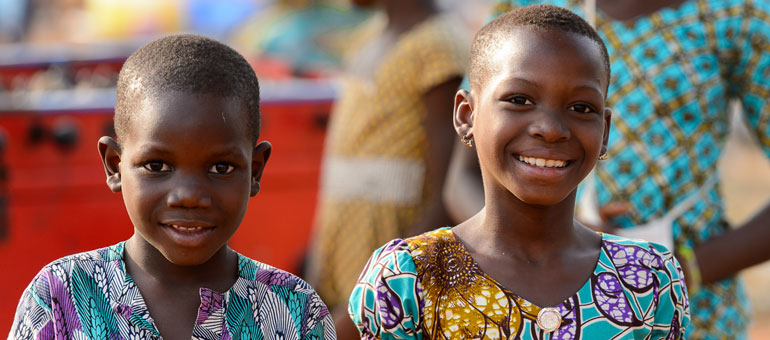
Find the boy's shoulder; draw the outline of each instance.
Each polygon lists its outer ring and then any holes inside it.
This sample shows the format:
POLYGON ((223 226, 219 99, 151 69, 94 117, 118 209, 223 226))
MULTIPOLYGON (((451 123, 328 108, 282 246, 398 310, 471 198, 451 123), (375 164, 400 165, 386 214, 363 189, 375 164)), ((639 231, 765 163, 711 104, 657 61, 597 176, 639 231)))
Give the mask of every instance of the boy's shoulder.
POLYGON ((51 270, 52 268, 67 267, 72 267, 77 264, 78 266, 93 264, 100 264, 123 260, 123 253, 125 241, 118 243, 110 246, 65 256, 48 263, 41 271, 51 270))
POLYGON ((287 271, 272 266, 250 258, 238 253, 238 274, 241 279, 251 285, 257 285, 266 287, 273 291, 277 291, 283 288, 302 294, 312 296, 318 296, 309 284, 299 277, 287 271))

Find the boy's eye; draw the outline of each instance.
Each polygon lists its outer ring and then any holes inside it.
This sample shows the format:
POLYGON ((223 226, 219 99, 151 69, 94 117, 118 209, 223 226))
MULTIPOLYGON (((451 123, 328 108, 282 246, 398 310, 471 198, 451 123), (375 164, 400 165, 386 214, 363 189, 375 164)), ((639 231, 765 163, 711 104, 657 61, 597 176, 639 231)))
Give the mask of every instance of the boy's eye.
POLYGON ((525 97, 521 96, 514 96, 509 100, 515 104, 522 105, 531 105, 534 103, 525 97))
POLYGON ((231 173, 234 169, 235 168, 231 165, 226 163, 218 163, 214 165, 209 169, 209 172, 217 174, 226 174, 231 173))
POLYGON ((594 112, 594 111, 590 106, 583 104, 575 104, 570 107, 571 110, 581 113, 587 113, 594 112))
POLYGON ((147 170, 148 170, 152 172, 165 172, 170 171, 170 167, 166 164, 164 162, 158 161, 151 161, 146 163, 142 166, 147 170))

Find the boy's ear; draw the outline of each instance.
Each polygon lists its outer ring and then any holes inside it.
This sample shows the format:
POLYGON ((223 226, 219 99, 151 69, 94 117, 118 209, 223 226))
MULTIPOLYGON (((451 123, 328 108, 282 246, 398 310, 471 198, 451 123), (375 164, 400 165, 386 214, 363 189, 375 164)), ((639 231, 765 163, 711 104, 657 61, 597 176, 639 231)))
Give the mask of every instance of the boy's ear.
POLYGON ((121 149, 116 140, 111 137, 103 136, 98 140, 98 151, 103 164, 106 175, 106 182, 109 188, 114 192, 121 192, 121 186, 120 164, 121 158, 121 149))
POLYGON ((612 110, 609 108, 605 108, 604 113, 605 127, 603 133, 603 137, 601 151, 600 155, 601 154, 606 154, 608 149, 608 142, 611 123, 612 110))
POLYGON ((473 137, 473 124, 474 106, 473 99, 470 92, 463 89, 461 89, 456 92, 454 103, 453 122, 457 134, 461 137, 466 137, 470 138, 473 137))
POLYGON ((252 160, 251 185, 250 196, 255 196, 260 190, 260 183, 263 171, 272 151, 272 147, 270 143, 266 141, 262 141, 256 145, 253 151, 252 160))

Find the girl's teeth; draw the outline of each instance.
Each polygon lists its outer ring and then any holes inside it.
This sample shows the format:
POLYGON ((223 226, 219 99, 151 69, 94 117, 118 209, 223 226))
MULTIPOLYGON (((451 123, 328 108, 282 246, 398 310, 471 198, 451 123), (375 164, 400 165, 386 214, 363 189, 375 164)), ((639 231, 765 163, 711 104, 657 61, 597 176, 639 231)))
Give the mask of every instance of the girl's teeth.
POLYGON ((519 160, 523 162, 541 167, 555 167, 560 168, 566 166, 566 161, 559 160, 545 159, 540 158, 528 157, 519 156, 519 160))

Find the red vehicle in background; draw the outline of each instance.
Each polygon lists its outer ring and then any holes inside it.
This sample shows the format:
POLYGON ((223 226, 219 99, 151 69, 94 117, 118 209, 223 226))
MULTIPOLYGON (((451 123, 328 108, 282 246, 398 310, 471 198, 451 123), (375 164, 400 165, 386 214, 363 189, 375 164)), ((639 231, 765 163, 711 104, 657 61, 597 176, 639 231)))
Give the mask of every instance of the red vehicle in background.
MULTIPOLYGON (((5 49, 0 57, 0 270, 4 273, 0 284, 0 335, 8 334, 18 300, 27 284, 44 265, 62 256, 107 246, 129 238, 133 231, 120 194, 114 194, 107 188, 96 146, 99 136, 113 134, 112 120, 115 91, 110 85, 126 57, 136 46, 93 47, 86 51, 69 48, 31 51, 5 49), (72 83, 70 87, 40 91, 18 91, 19 87, 29 86, 35 78, 53 73, 72 83), (90 76, 96 85, 85 89, 77 83, 90 76)), ((316 198, 321 155, 326 124, 334 96, 334 86, 329 80, 289 78, 267 82, 262 76, 260 80, 262 92, 262 139, 272 142, 273 152, 265 170, 260 193, 252 199, 243 222, 229 244, 237 251, 247 256, 295 273, 299 270, 309 238, 316 198)), ((264 64, 254 63, 258 76, 264 64)))

